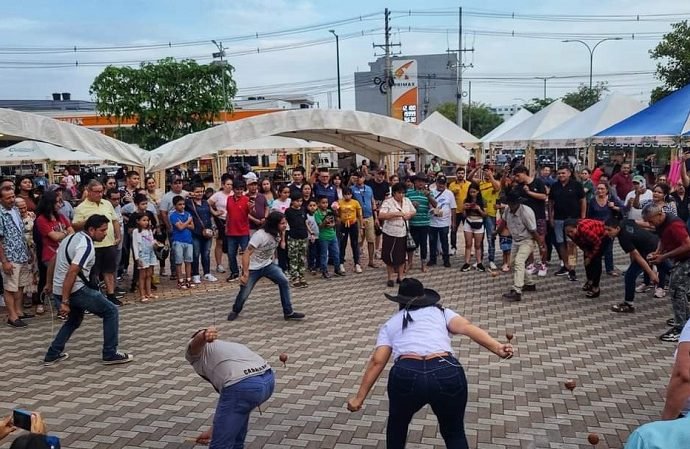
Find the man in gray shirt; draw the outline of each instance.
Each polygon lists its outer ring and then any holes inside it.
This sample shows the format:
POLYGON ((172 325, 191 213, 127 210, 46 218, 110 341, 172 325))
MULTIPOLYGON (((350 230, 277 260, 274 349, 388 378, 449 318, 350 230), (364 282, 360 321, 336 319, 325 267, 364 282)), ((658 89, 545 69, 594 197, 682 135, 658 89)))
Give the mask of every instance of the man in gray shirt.
POLYGON ((503 211, 504 222, 501 226, 506 226, 512 237, 512 243, 510 263, 514 271, 514 286, 508 293, 503 294, 503 298, 512 301, 521 301, 522 291, 536 291, 536 285, 532 275, 525 268, 526 261, 533 253, 536 246, 540 246, 540 252, 544 249, 538 235, 535 215, 532 209, 522 204, 522 197, 516 191, 510 191, 507 195, 507 208, 503 211))
POLYGON ((267 361, 242 344, 218 340, 218 332, 214 326, 197 331, 192 337, 187 347, 185 358, 202 378, 208 381, 220 395, 213 421, 213 426, 199 435, 195 441, 199 444, 210 444, 210 449, 230 447, 243 447, 248 428, 249 417, 252 410, 268 400, 274 391, 275 381, 273 372, 267 361))

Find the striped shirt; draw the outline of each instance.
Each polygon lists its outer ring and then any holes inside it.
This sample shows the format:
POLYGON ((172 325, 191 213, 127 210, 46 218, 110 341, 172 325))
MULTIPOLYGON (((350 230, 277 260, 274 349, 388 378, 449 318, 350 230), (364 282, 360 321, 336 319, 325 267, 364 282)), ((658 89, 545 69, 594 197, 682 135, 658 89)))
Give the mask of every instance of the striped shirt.
POLYGON ((427 195, 425 195, 424 191, 413 189, 408 189, 405 196, 412 202, 417 212, 409 221, 410 226, 430 226, 430 204, 427 195))

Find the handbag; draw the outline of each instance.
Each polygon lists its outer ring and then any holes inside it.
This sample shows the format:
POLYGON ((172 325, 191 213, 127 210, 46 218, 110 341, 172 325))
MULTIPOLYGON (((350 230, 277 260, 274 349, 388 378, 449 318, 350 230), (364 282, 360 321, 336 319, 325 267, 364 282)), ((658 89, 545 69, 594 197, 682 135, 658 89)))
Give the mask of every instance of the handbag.
POLYGON ((198 213, 193 199, 191 202, 194 213, 199 221, 203 228, 201 234, 204 238, 209 239, 213 238, 214 234, 213 229, 208 228, 204 227, 203 222, 200 217, 198 213))
POLYGON ((409 229, 409 227, 407 222, 405 219, 406 235, 406 247, 407 251, 413 251, 417 249, 417 245, 409 229))

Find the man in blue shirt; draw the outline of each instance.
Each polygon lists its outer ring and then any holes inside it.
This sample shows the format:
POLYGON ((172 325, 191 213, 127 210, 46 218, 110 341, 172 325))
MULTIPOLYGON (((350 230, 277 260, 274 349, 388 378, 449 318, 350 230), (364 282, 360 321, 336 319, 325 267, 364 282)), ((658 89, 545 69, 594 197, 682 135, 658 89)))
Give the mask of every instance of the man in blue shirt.
POLYGON ((313 191, 314 197, 324 196, 328 199, 328 203, 329 207, 338 200, 336 188, 330 182, 330 177, 329 172, 327 168, 320 168, 318 172, 318 182, 314 183, 313 191))
POLYGON ((377 268, 375 261, 375 242, 376 238, 375 227, 375 222, 377 219, 377 210, 372 187, 365 184, 365 178, 360 172, 356 172, 351 175, 352 183, 352 188, 353 198, 361 204, 363 215, 363 241, 367 241, 367 247, 369 259, 368 267, 377 268))

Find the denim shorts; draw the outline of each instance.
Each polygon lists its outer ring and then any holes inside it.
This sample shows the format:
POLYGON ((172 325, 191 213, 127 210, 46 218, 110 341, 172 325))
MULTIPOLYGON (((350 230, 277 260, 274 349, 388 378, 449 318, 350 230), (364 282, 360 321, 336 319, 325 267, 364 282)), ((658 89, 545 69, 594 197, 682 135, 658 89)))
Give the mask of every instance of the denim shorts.
POLYGON ((510 252, 512 247, 512 236, 499 236, 499 240, 500 248, 502 252, 510 252))
POLYGON ((554 232, 555 240, 557 244, 561 244, 565 243, 565 232, 564 228, 565 220, 554 220, 554 232))
POLYGON ((152 246, 146 246, 141 248, 140 253, 138 256, 139 259, 142 263, 144 268, 152 267, 158 265, 158 261, 152 246))
POLYGON ((177 264, 187 263, 191 263, 193 259, 193 245, 190 243, 178 242, 174 241, 173 244, 172 249, 174 253, 174 259, 177 264))

